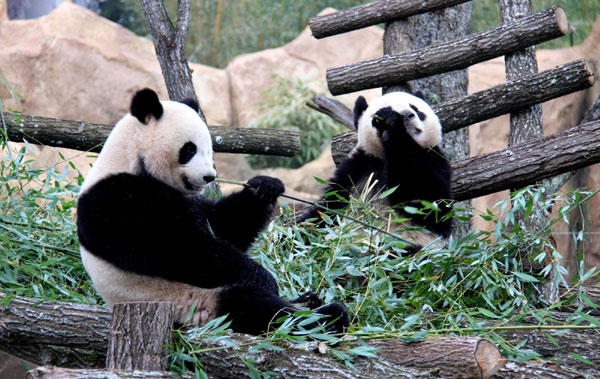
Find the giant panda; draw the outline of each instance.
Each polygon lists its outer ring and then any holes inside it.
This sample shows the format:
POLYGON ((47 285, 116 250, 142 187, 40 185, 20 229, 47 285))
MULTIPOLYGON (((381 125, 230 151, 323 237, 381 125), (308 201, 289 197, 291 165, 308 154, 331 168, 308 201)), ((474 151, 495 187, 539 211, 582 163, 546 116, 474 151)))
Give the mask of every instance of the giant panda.
MULTIPOLYGON (((448 161, 439 147, 442 137, 441 125, 438 118, 429 105, 420 97, 404 92, 391 92, 375 99, 369 104, 362 95, 356 99, 354 110, 354 122, 358 136, 357 144, 346 159, 340 163, 317 204, 335 210, 345 208, 350 195, 361 193, 370 178, 375 183, 374 194, 397 186, 391 194, 383 200, 385 206, 392 206, 399 216, 410 220, 405 226, 405 232, 400 235, 407 241, 406 251, 413 253, 430 243, 440 247, 451 234, 452 220, 447 215, 451 210, 447 202, 439 202, 440 211, 435 214, 409 214, 404 211, 404 204, 419 208, 423 200, 433 202, 452 199, 451 184, 451 168, 448 161)), ((314 206, 300 213, 297 220, 318 219, 323 210, 314 206)))
MULTIPOLYGON (((175 304, 175 321, 183 325, 192 309, 191 322, 201 325, 221 315, 229 315, 233 331, 258 335, 268 330, 271 322, 299 309, 279 297, 277 284, 273 276, 263 267, 248 257, 246 251, 269 221, 278 196, 285 191, 280 179, 263 176, 254 177, 247 182, 249 186, 216 202, 203 198, 199 192, 216 177, 211 140, 207 126, 198 115, 198 104, 192 100, 182 102, 160 101, 154 91, 145 88, 134 95, 128 113, 114 127, 95 163, 82 184, 77 207, 77 227, 82 261, 95 287, 109 307, 120 302, 163 301, 175 304)), ((323 315, 320 321, 329 331, 342 332, 349 324, 347 310, 337 302, 315 308, 315 312, 323 315)))

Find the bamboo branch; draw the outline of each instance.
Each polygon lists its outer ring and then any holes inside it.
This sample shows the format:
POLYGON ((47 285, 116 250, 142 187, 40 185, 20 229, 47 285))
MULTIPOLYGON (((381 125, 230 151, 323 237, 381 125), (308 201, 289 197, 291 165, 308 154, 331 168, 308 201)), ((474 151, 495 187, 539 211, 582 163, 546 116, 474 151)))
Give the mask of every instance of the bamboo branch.
POLYGON ((565 35, 568 31, 568 25, 565 13, 559 6, 552 8, 501 26, 457 40, 430 46, 426 48, 395 56, 389 56, 369 61, 356 63, 339 67, 329 68, 326 75, 329 89, 332 94, 337 95, 365 89, 392 85, 441 73, 465 68, 479 62, 520 50, 526 47, 558 37, 565 35))
POLYGON ((380 0, 365 4, 353 7, 323 16, 317 16, 309 19, 309 25, 314 37, 318 39, 359 29, 378 24, 392 21, 423 13, 434 11, 466 2, 468 0, 408 0, 398 1, 380 0))
MULTIPOLYGON (((8 139, 15 142, 26 140, 31 143, 86 151, 99 152, 105 140, 112 129, 113 126, 89 123, 82 121, 74 121, 3 112, 7 131, 8 139)), ((269 129, 249 128, 240 128, 221 126, 209 126, 214 152, 220 152, 270 155, 293 156, 300 150, 300 138, 298 132, 269 129)))

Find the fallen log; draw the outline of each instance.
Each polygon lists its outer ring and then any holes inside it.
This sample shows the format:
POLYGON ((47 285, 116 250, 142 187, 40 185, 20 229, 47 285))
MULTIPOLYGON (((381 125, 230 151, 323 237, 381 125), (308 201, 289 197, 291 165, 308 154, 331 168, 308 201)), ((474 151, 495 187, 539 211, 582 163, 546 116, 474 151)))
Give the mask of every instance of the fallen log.
MULTIPOLYGON (((4 121, 7 129, 8 139, 15 142, 21 142, 25 140, 31 143, 43 145, 68 148, 83 151, 99 152, 104 142, 113 128, 109 125, 97 124, 80 121, 65 120, 27 115, 8 112, 3 112, 4 121)), ((269 155, 292 156, 298 153, 300 146, 300 134, 296 132, 270 129, 248 128, 239 128, 224 126, 209 126, 214 152, 221 152, 269 155)))
MULTIPOLYGON (((236 351, 224 345, 202 345, 209 348, 200 353, 200 359, 206 366, 209 376, 225 375, 245 377, 249 375, 248 367, 240 358, 252 358, 257 369, 263 371, 274 371, 291 378, 302 377, 365 378, 391 376, 398 377, 432 376, 453 377, 488 377, 499 370, 501 375, 506 361, 500 356, 495 346, 485 339, 474 337, 433 337, 421 342, 406 344, 397 339, 383 339, 371 340, 367 342, 378 349, 378 358, 356 357, 353 369, 333 358, 316 341, 298 346, 282 342, 287 348, 283 351, 262 350, 256 353, 249 352, 247 348, 263 341, 258 337, 236 334, 231 336, 242 349, 236 351)), ((0 349, 37 363, 49 365, 69 365, 73 367, 103 367, 107 348, 111 321, 110 311, 103 307, 23 298, 15 296, 0 313, 0 349), (81 349, 88 344, 85 357, 81 354, 81 349), (75 361, 68 360, 75 357, 75 361)), ((589 333, 585 344, 576 348, 584 357, 600 343, 600 334, 589 333)), ((539 338, 540 345, 536 345, 540 350, 556 348, 549 339, 539 338)), ((356 343, 348 341, 335 348, 353 347, 356 343)), ((38 372, 51 371, 57 373, 62 370, 45 368, 38 372)), ((572 359, 567 356, 565 367, 570 367, 572 359)), ((94 371, 79 377, 94 377, 94 371)))
POLYGON ((370 88, 395 85, 408 81, 468 67, 474 64, 513 52, 564 35, 568 32, 568 23, 564 11, 556 6, 535 14, 484 32, 477 33, 462 39, 429 46, 427 48, 393 56, 386 56, 373 60, 355 63, 344 66, 327 69, 326 76, 329 90, 334 96, 370 88))

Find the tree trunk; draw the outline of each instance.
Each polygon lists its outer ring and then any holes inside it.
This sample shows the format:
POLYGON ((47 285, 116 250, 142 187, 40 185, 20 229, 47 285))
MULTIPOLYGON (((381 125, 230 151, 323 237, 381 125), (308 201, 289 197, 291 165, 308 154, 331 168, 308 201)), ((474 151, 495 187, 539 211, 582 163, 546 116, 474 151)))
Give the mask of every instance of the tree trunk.
POLYGON ((329 89, 332 94, 338 95, 370 88, 392 85, 441 73, 465 68, 479 62, 520 50, 532 45, 565 35, 568 30, 568 25, 564 11, 559 7, 554 7, 519 20, 490 30, 468 36, 462 39, 441 43, 422 49, 395 56, 389 56, 369 61, 356 63, 340 67, 329 68, 326 75, 329 89))
POLYGON ((158 302, 139 302, 137 303, 122 303, 113 305, 113 312, 112 325, 107 355, 106 369, 119 370, 165 371, 168 366, 167 357, 169 352, 166 346, 170 344, 172 339, 173 317, 174 308, 172 303, 158 302))
MULTIPOLYGON (((99 152, 104 142, 112 129, 110 125, 95 124, 79 121, 64 120, 4 112, 3 114, 9 140, 16 142, 26 141, 43 145, 68 148, 84 151, 99 152)), ((223 126, 209 126, 214 152, 221 152, 270 155, 293 156, 298 153, 300 146, 300 134, 292 131, 252 128, 238 128, 223 126)))
POLYGON ((328 15, 318 16, 309 19, 309 25, 314 37, 318 39, 355 30, 382 23, 391 22, 411 16, 441 9, 463 3, 469 0, 408 0, 398 1, 380 0, 369 3, 342 10, 328 15))
MULTIPOLYGON (((189 0, 178 0, 177 20, 175 27, 170 20, 163 0, 142 0, 142 5, 151 33, 157 55, 170 99, 180 101, 189 98, 199 102, 194 89, 192 78, 192 71, 189 67, 185 53, 190 8, 189 0)), ((199 113, 202 119, 206 122, 206 118, 200 108, 199 113)))

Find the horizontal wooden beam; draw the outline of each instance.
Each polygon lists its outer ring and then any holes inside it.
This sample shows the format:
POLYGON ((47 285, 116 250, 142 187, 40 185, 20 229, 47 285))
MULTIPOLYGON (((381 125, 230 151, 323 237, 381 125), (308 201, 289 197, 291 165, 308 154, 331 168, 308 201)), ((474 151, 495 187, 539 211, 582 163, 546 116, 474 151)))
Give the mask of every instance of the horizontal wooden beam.
POLYGON ((326 73, 329 90, 334 96, 370 88, 394 85, 408 81, 467 67, 480 62, 511 53, 548 40, 565 35, 568 31, 568 22, 564 11, 556 6, 537 13, 483 32, 473 34, 462 39, 442 43, 399 55, 387 56, 373 60, 350 64, 345 66, 329 68, 326 73))
POLYGON ((600 121, 593 121, 549 136, 525 142, 507 149, 481 155, 457 162, 452 165, 453 172, 452 189, 456 200, 470 199, 508 189, 515 188, 520 188, 538 181, 600 162, 600 121))
POLYGON ((321 16, 317 16, 309 19, 309 26, 314 37, 318 39, 359 29, 378 24, 392 21, 423 13, 429 12, 445 8, 466 2, 467 0, 405 0, 399 1, 379 0, 321 16))
MULTIPOLYGON (((68 148, 83 151, 99 152, 104 142, 112 129, 112 125, 95 124, 82 121, 76 121, 42 117, 8 112, 3 112, 3 118, 7 129, 8 139, 15 142, 26 140, 31 143, 50 146, 68 148)), ((299 152, 300 146, 300 133, 291 131, 257 128, 239 128, 227 126, 209 126, 213 144, 213 148, 215 152, 289 156, 293 156, 299 152)))
MULTIPOLYGON (((439 118, 444 132, 455 130, 495 117, 517 111, 534 104, 540 103, 593 86, 596 79, 590 63, 585 60, 578 60, 549 70, 498 86, 437 105, 431 106, 439 118)), ((335 163, 341 162, 357 143, 357 136, 355 132, 348 132, 332 137, 332 153, 335 163)), ((340 104, 324 110, 329 104, 321 94, 318 98, 318 106, 312 107, 328 115, 334 113, 332 117, 348 126, 352 125, 352 110, 340 104)))

